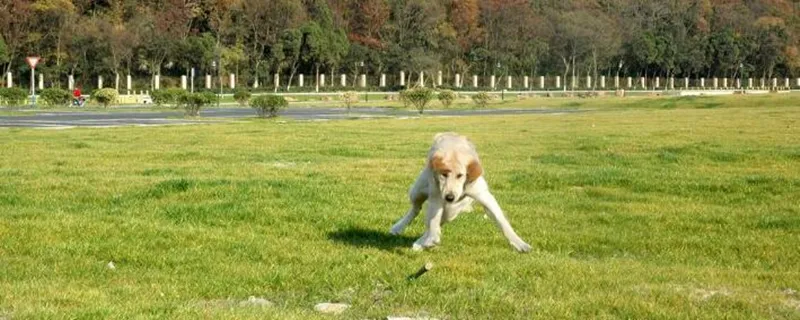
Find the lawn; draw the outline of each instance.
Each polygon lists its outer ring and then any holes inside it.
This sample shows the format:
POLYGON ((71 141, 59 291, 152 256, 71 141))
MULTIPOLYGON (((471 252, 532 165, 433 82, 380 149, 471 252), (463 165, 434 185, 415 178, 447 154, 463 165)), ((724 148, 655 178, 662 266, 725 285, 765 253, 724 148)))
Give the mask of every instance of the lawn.
MULTIPOLYGON (((800 319, 800 104, 781 96, 739 98, 671 99, 605 102, 600 111, 546 115, 313 122, 250 120, 236 123, 170 127, 50 130, 0 129, 0 318, 126 318, 379 319, 390 315, 429 316, 441 319, 620 318, 643 319, 800 319), (451 129, 470 136, 479 148, 488 182, 517 232, 535 248, 530 254, 516 254, 479 208, 445 226, 441 246, 421 253, 411 252, 410 246, 423 230, 422 220, 415 221, 402 237, 388 236, 388 228, 407 210, 406 191, 420 169, 434 133, 451 129), (353 306, 339 316, 321 316, 312 309, 316 302, 344 302, 353 306), (272 307, 243 306, 238 303, 253 295, 274 302, 272 307), (405 279, 428 261, 434 269, 413 282, 405 279)), ((577 108, 593 109, 590 103, 577 108)))

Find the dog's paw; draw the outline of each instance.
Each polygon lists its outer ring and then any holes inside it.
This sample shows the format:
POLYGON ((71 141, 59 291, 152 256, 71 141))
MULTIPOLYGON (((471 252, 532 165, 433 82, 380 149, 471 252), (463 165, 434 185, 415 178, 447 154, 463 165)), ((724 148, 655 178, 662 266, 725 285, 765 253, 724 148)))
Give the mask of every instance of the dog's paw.
POLYGON ((519 241, 513 241, 509 243, 515 248, 516 252, 517 251, 520 253, 526 253, 531 251, 531 246, 520 239, 519 241))
POLYGON ((404 230, 406 226, 401 223, 398 223, 391 227, 391 228, 389 233, 392 235, 400 235, 404 230))
POLYGON ((412 250, 415 251, 422 251, 422 250, 436 246, 439 242, 438 237, 428 237, 424 236, 416 240, 412 246, 412 250))

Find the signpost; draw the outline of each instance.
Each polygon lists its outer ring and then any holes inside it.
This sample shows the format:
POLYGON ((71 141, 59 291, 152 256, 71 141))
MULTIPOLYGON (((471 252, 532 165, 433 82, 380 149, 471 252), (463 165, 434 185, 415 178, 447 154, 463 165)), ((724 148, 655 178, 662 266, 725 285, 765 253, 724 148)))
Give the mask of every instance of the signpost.
POLYGON ((35 107, 36 98, 35 93, 35 68, 39 61, 40 61, 40 57, 32 56, 31 57, 27 57, 26 60, 31 69, 31 80, 30 84, 31 92, 31 107, 35 107))

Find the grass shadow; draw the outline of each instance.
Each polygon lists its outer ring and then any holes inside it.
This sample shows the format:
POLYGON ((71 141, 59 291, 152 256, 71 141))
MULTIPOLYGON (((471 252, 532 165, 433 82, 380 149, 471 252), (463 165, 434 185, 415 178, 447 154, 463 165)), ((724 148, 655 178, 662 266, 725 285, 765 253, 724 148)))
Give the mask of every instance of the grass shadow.
POLYGON ((331 232, 328 234, 328 238, 332 241, 358 247, 371 247, 379 249, 391 251, 398 248, 411 247, 416 238, 404 235, 392 235, 387 232, 366 229, 359 227, 348 227, 348 228, 331 232))

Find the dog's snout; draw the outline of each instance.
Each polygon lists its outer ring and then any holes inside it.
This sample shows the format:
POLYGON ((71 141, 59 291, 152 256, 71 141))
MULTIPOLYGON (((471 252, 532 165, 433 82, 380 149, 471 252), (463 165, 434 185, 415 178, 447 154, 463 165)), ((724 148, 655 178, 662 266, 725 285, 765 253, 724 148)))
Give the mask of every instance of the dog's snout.
POLYGON ((455 200, 455 196, 452 194, 448 194, 445 196, 445 200, 449 202, 453 202, 455 200))

